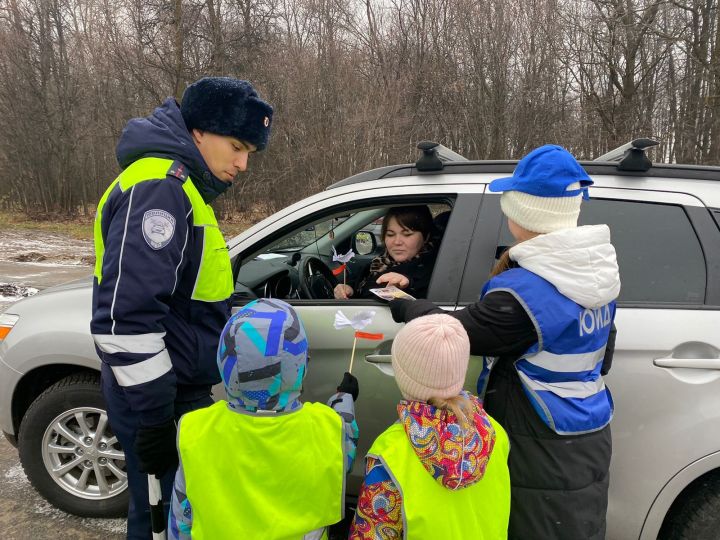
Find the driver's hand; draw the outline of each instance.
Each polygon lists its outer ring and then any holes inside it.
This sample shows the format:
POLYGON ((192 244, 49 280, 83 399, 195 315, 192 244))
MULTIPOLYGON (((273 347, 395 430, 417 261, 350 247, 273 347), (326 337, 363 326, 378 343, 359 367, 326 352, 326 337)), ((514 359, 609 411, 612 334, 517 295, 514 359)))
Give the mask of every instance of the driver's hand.
POLYGON ((348 285, 344 284, 337 284, 334 289, 334 295, 335 299, 347 299, 352 296, 354 292, 352 288, 348 285))
POLYGON ((405 276, 401 274, 394 272, 387 272, 389 273, 382 274, 376 281, 377 284, 387 287, 392 285, 401 289, 408 287, 409 283, 409 279, 405 276))

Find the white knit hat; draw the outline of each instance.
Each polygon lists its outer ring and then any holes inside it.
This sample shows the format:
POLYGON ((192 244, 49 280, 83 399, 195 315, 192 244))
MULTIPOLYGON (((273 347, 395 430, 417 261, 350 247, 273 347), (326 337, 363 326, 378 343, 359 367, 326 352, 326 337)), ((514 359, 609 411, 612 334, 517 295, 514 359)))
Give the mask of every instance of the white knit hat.
MULTIPOLYGON (((545 197, 533 195, 519 191, 506 191, 502 193, 500 202, 503 213, 510 219, 525 229, 539 233, 547 233, 562 229, 576 227, 580 211, 582 199, 582 194, 568 197, 545 197)), ((575 190, 580 188, 580 184, 576 182, 568 186, 567 190, 575 190)))
POLYGON ((456 318, 443 314, 432 314, 414 319, 398 332, 392 344, 392 364, 396 381, 403 396, 406 400, 426 401, 433 397, 445 399, 458 395, 463 387, 468 366, 470 351, 469 338, 462 324, 456 318))
POLYGON ((544 145, 532 151, 519 161, 511 176, 493 180, 488 187, 490 192, 502 192, 501 207, 504 214, 511 220, 525 229, 539 233, 546 233, 562 229, 576 227, 582 198, 587 196, 587 188, 594 183, 583 168, 568 151, 558 145, 544 145))

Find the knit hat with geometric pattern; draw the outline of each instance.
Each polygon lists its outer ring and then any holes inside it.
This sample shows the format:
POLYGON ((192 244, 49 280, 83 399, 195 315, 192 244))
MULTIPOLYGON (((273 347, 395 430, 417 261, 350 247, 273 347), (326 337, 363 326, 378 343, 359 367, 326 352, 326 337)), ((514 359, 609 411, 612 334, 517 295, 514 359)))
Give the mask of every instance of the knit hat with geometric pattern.
POLYGON ((395 379, 404 398, 413 401, 427 401, 431 398, 447 399, 458 395, 463 387, 468 366, 470 347, 468 336, 462 324, 456 318, 443 314, 433 314, 414 319, 399 331, 393 341, 391 352, 395 379))

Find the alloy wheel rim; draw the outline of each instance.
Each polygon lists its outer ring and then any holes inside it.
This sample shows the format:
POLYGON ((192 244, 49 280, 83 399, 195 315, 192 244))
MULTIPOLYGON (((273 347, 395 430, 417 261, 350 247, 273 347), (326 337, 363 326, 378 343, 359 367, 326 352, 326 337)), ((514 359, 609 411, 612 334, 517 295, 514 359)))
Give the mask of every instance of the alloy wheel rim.
POLYGON ((101 409, 90 407, 80 407, 63 412, 52 421, 46 429, 42 441, 42 456, 44 465, 49 475, 62 489, 71 494, 85 499, 100 500, 112 498, 127 489, 128 485, 124 452, 109 425, 106 412, 101 409))

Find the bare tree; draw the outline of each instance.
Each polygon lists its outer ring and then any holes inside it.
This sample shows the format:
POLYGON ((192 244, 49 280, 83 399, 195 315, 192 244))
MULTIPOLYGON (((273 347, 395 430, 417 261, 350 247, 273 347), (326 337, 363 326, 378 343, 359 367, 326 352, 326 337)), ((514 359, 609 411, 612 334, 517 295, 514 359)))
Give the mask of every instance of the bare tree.
POLYGON ((563 144, 582 158, 592 157, 637 136, 650 135, 662 139, 661 157, 694 163, 720 163, 720 14, 716 0, 403 0, 0 0, 0 114, 5 122, 0 137, 0 207, 21 209, 33 215, 91 214, 98 197, 118 171, 114 146, 127 118, 146 115, 167 96, 181 97, 186 84, 203 75, 249 78, 275 107, 272 141, 267 151, 252 158, 251 170, 238 181, 219 209, 223 215, 251 214, 256 217, 320 189, 341 178, 372 167, 414 159, 417 140, 436 139, 473 158, 515 158, 546 142, 563 144))

